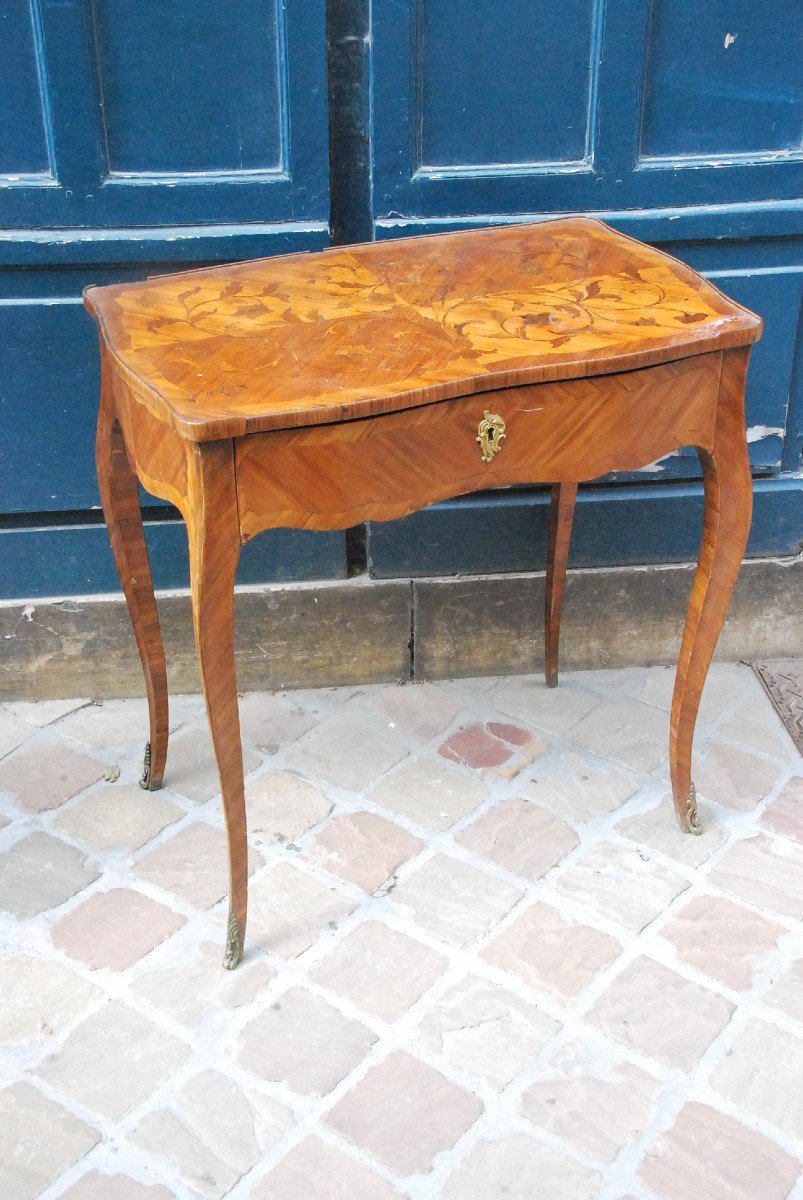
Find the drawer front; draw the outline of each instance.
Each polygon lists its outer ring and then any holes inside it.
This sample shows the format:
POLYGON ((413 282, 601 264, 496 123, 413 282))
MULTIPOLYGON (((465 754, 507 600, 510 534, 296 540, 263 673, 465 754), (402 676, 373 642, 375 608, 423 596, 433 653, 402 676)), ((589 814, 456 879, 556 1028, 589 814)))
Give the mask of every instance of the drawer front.
POLYGON ((250 435, 235 442, 240 527, 244 540, 265 528, 281 526, 321 529, 349 527, 365 520, 384 520, 402 516, 439 500, 487 488, 531 482, 584 481, 614 470, 634 470, 686 444, 711 448, 721 361, 720 352, 641 370, 591 378, 505 389, 356 421, 250 435))

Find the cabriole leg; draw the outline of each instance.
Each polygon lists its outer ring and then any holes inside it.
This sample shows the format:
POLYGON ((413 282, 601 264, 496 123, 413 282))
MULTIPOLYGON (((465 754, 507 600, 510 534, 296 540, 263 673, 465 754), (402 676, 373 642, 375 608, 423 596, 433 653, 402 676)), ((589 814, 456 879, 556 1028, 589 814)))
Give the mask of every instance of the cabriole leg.
POLYGON ((559 641, 569 546, 578 485, 574 483, 555 483, 551 490, 549 535, 545 591, 545 676, 547 687, 556 688, 558 681, 559 641))
POLYGON ((109 369, 104 359, 102 363, 102 384, 96 443, 96 460, 100 495, 113 553, 126 600, 144 673, 149 709, 150 736, 146 749, 143 775, 140 781, 142 788, 154 790, 161 786, 167 753, 169 726, 166 666, 158 614, 144 533, 136 476, 127 458, 122 429, 115 413, 109 369))
POLYGON ((235 490, 232 442, 218 442, 192 448, 189 467, 188 531, 193 619, 200 672, 221 788, 227 832, 230 882, 230 905, 224 966, 233 970, 242 958, 247 912, 247 843, 243 767, 233 641, 233 593, 240 543, 235 490))
POLYGON ((712 451, 698 450, 703 472, 705 496, 703 530, 699 555, 683 633, 672 705, 670 731, 670 763, 673 797, 678 820, 684 832, 701 833, 697 810, 696 793, 691 776, 691 753, 696 719, 703 687, 745 551, 752 511, 752 488, 744 419, 744 387, 749 351, 737 350, 724 353, 712 451))

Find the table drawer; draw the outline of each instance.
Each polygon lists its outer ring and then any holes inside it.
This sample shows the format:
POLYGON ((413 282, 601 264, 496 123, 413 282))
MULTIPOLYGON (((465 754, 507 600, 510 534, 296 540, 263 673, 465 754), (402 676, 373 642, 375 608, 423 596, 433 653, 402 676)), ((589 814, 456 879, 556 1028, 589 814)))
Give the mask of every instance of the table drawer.
POLYGON ((280 526, 328 529, 402 516, 436 501, 482 489, 529 482, 582 481, 614 470, 634 470, 686 444, 711 447, 722 353, 713 353, 631 372, 497 390, 369 418, 335 424, 255 434, 235 441, 237 485, 241 532, 244 540, 265 528, 280 526))

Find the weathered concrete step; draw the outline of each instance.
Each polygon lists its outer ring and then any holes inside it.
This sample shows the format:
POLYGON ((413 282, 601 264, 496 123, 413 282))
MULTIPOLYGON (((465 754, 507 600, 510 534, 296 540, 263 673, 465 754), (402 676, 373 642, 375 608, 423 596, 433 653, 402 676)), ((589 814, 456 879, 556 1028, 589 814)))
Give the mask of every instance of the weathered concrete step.
MULTIPOLYGON (((333 583, 274 585, 237 590, 236 635, 239 687, 243 689, 322 686, 533 671, 542 663, 543 577, 542 573, 389 581, 361 578, 333 583)), ((122 697, 143 694, 140 665, 122 596, 100 599, 0 604, 0 700, 81 696, 122 697)), ((567 669, 674 663, 693 571, 689 564, 660 567, 581 570, 568 573, 560 663, 567 669)), ((792 657, 803 653, 800 597, 803 592, 803 557, 792 559, 750 560, 745 563, 717 652, 723 660, 792 657)), ((199 690, 188 595, 170 592, 159 599, 172 692, 199 690)))

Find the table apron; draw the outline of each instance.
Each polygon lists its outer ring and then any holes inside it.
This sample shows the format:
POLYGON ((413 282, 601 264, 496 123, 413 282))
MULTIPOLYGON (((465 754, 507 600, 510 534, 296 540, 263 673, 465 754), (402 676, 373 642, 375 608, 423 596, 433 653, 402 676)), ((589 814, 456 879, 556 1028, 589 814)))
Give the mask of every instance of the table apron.
POLYGON ((130 464, 145 489, 152 494, 175 504, 186 518, 189 504, 188 459, 193 446, 168 425, 156 417, 132 392, 125 378, 119 373, 114 373, 111 378, 115 412, 123 430, 125 449, 130 464))
POLYGON ((712 448, 722 354, 716 352, 644 369, 588 378, 502 389, 360 420, 249 435, 235 440, 236 479, 241 537, 244 541, 267 528, 285 526, 316 529, 344 528, 366 520, 386 520, 403 516, 437 501, 483 489, 523 483, 580 482, 617 470, 634 470, 686 445, 712 448), (505 434, 491 460, 485 462, 477 433, 486 413, 504 420, 505 434))

